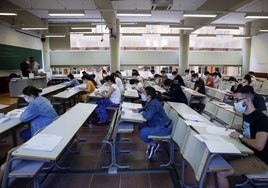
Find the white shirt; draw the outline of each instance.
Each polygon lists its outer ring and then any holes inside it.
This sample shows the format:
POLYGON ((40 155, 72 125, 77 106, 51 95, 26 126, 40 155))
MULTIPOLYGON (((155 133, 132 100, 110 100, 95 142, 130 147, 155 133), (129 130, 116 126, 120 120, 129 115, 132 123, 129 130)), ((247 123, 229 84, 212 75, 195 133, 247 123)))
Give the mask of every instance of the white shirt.
POLYGON ((112 84, 111 87, 113 87, 115 89, 112 93, 109 98, 111 101, 112 102, 115 104, 119 104, 121 100, 121 92, 119 88, 116 84, 112 84))
POLYGON ((123 90, 124 92, 124 87, 121 79, 117 77, 115 79, 116 84, 119 88, 122 94, 123 90))

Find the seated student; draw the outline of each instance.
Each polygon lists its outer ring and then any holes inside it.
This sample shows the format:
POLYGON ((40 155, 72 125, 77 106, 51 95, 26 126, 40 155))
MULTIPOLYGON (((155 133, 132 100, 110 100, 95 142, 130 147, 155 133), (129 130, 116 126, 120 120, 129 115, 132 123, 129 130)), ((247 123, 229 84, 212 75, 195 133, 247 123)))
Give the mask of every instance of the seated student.
POLYGON ((102 85, 102 84, 99 78, 95 76, 97 75, 93 74, 90 74, 90 77, 95 81, 97 89, 98 87, 99 89, 102 85))
POLYGON ((86 87, 82 87, 78 88, 81 89, 84 93, 81 95, 80 100, 81 101, 86 102, 87 99, 89 94, 90 94, 95 91, 96 85, 95 81, 94 80, 90 75, 87 74, 82 76, 83 83, 87 84, 86 85, 86 87))
POLYGON ((115 73, 110 74, 114 77, 116 85, 118 86, 122 94, 124 91, 124 86, 122 80, 118 77, 116 73, 115 73))
POLYGON ((231 87, 230 90, 233 94, 237 89, 238 89, 242 87, 243 87, 242 84, 239 83, 236 78, 231 76, 228 80, 228 82, 229 82, 231 87))
POLYGON ((176 79, 177 83, 178 81, 181 86, 185 86, 185 84, 183 80, 183 79, 180 74, 177 74, 176 77, 175 76, 173 80, 174 82, 176 79))
POLYGON ((150 159, 157 150, 159 148, 159 144, 154 142, 150 139, 148 137, 149 135, 164 136, 170 134, 170 133, 172 129, 172 122, 169 118, 165 112, 161 103, 158 98, 158 94, 154 88, 150 86, 149 86, 145 88, 145 94, 147 101, 146 105, 142 108, 133 110, 135 112, 142 112, 142 116, 147 120, 146 123, 139 126, 138 133, 139 137, 147 144, 147 151, 146 151, 148 159, 150 159))
MULTIPOLYGON (((249 85, 245 85, 246 86, 242 87, 248 90, 251 91, 254 96, 253 100, 253 104, 256 109, 257 110, 263 112, 266 116, 267 114, 267 110, 264 98, 262 95, 260 95, 254 91, 253 87, 249 85)), ((237 93, 237 91, 233 92, 236 93, 237 93)))
POLYGON ((111 76, 106 76, 104 79, 105 81, 110 87, 107 93, 102 93, 98 91, 95 92, 95 95, 99 95, 104 98, 97 101, 97 106, 95 110, 97 116, 99 120, 98 124, 99 123, 104 123, 108 122, 108 113, 106 108, 109 107, 119 107, 121 100, 121 92, 118 86, 116 85, 114 77, 114 76, 109 75, 111 76))
POLYGON ((137 90, 138 94, 140 99, 138 100, 134 100, 131 102, 138 103, 144 104, 146 100, 144 93, 144 89, 143 85, 139 80, 135 79, 131 79, 130 81, 129 79, 129 83, 131 86, 131 88, 137 90))
POLYGON ((188 104, 188 102, 184 92, 183 91, 178 80, 174 80, 172 81, 171 79, 167 79, 164 81, 164 85, 169 88, 168 92, 164 92, 162 95, 163 98, 166 98, 167 101, 178 102, 188 104))
MULTIPOLYGON (((255 109, 253 102, 254 95, 252 93, 248 88, 243 87, 238 89, 236 94, 234 96, 235 101, 234 106, 235 110, 243 114, 243 123, 242 127, 237 127, 229 126, 226 128, 234 128, 238 131, 231 132, 230 136, 236 139, 239 138, 241 142, 249 147, 254 151, 254 155, 251 156, 239 157, 236 159, 227 162, 232 166, 232 170, 218 172, 216 174, 218 186, 219 188, 223 188, 230 187, 228 180, 228 176, 238 176, 246 174, 262 173, 268 170, 267 164, 268 166, 268 117, 261 112, 255 109)), ((210 182, 208 187, 217 187, 213 178, 210 178, 210 182)))
POLYGON ((215 87, 214 84, 214 80, 212 76, 210 75, 209 71, 205 71, 204 76, 205 74, 205 84, 206 86, 214 88, 215 87))
POLYGON ((35 133, 35 132, 44 127, 50 124, 58 115, 51 104, 47 98, 38 95, 43 90, 39 89, 38 89, 33 86, 28 86, 24 88, 22 93, 23 93, 25 101, 29 103, 25 110, 21 115, 20 118, 21 122, 30 122, 30 127, 27 129, 23 130, 20 134, 21 137, 23 141, 26 141, 32 137, 35 133))
POLYGON ((204 81, 200 78, 199 79, 198 73, 196 73, 192 75, 193 81, 194 82, 195 82, 194 86, 194 90, 200 93, 205 94, 205 85, 204 81))
POLYGON ((162 77, 164 80, 168 78, 167 73, 165 70, 161 70, 160 72, 162 77))
MULTIPOLYGON (((139 73, 135 71, 132 73, 132 78, 134 79, 138 79, 139 81, 143 83, 143 81, 142 77, 140 77, 139 73)), ((135 70, 134 68, 133 70, 135 70)))
POLYGON ((162 87, 163 86, 163 82, 164 80, 162 76, 158 74, 155 74, 154 76, 154 80, 155 84, 156 84, 162 87))
POLYGON ((73 76, 74 75, 70 73, 66 76, 71 80, 65 84, 69 87, 74 87, 79 85, 80 84, 78 80, 73 76))
POLYGON ((185 80, 187 81, 191 81, 191 76, 190 71, 191 70, 187 69, 185 71, 185 80))
POLYGON ((214 72, 213 74, 212 72, 212 76, 214 80, 214 84, 215 88, 219 88, 220 82, 221 84, 221 79, 218 74, 219 73, 214 72))

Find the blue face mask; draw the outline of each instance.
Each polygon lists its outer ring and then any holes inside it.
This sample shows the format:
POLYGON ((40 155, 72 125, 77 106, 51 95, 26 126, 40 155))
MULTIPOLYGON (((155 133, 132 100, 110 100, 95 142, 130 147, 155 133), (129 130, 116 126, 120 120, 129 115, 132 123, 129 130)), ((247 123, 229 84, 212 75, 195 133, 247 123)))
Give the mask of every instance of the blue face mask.
POLYGON ((239 113, 243 114, 245 111, 247 107, 248 106, 244 106, 243 103, 244 102, 236 102, 235 104, 234 102, 234 107, 235 111, 237 111, 239 113))

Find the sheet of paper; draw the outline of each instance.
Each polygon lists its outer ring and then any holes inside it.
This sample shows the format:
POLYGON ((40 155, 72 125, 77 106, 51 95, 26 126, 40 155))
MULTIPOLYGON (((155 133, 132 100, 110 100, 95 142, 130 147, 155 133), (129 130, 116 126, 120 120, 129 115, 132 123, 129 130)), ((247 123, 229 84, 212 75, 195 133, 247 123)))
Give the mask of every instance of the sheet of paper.
POLYGON ((142 108, 142 105, 140 104, 128 102, 123 102, 121 106, 122 106, 123 110, 126 109, 133 109, 142 108))
POLYGON ((226 141, 222 138, 217 135, 211 135, 199 134, 194 136, 200 140, 200 141, 205 143, 211 153, 242 153, 231 143, 226 141))
POLYGON ((202 122, 200 121, 205 121, 203 118, 197 115, 189 114, 184 114, 183 112, 182 117, 186 120, 191 121, 202 122))
POLYGON ((2 117, 4 118, 0 118, 0 123, 3 123, 11 119, 9 118, 11 117, 2 117))
POLYGON ((24 147, 25 149, 38 150, 47 151, 51 151, 58 145, 62 138, 63 137, 51 134, 43 134, 39 133, 33 137, 28 141, 25 143, 24 147))
POLYGON ((225 130, 227 129, 223 127, 211 126, 207 126, 206 129, 207 134, 220 135, 229 136, 230 133, 236 130, 233 129, 231 129, 225 130))
POLYGON ((187 120, 186 119, 185 123, 190 126, 190 125, 194 127, 205 127, 212 126, 207 123, 205 122, 200 122, 187 120))
POLYGON ((24 112, 25 108, 20 108, 22 109, 15 109, 11 111, 9 111, 6 115, 6 117, 15 117, 19 118, 22 113, 24 112))

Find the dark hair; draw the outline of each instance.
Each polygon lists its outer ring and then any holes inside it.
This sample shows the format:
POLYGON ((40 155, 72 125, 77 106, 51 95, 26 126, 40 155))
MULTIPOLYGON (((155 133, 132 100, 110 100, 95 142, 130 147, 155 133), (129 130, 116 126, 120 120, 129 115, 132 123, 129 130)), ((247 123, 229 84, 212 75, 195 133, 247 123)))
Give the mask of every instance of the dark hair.
POLYGON ((162 101, 162 96, 160 92, 156 91, 153 87, 149 86, 148 85, 145 89, 145 93, 148 95, 150 95, 152 99, 155 98, 156 98, 160 101, 162 101))
POLYGON ((176 74, 177 75, 178 74, 177 71, 172 71, 172 75, 176 74))
POLYGON ((209 71, 205 71, 204 74, 205 75, 209 75, 210 74, 209 71))
POLYGON ((251 75, 250 74, 246 74, 243 79, 247 80, 249 85, 250 83, 251 85, 252 80, 251 79, 251 75))
POLYGON ((74 78, 73 74, 70 73, 66 76, 69 77, 72 81, 74 78))
POLYGON ((93 77, 88 74, 84 74, 86 75, 83 75, 81 79, 84 80, 84 79, 92 81, 95 86, 97 86, 97 85, 96 81, 92 78, 93 77))
POLYGON ((115 79, 114 76, 110 75, 107 76, 103 79, 107 82, 108 81, 112 81, 110 82, 115 83, 115 79))
POLYGON ((253 102, 254 96, 254 90, 252 86, 246 85, 246 86, 238 88, 235 92, 236 93, 242 93, 240 94, 244 97, 247 97, 251 99, 252 103, 253 102))
POLYGON ((229 77, 228 81, 233 81, 238 82, 236 78, 232 76, 230 77, 229 77))
POLYGON ((43 89, 39 89, 33 86, 28 86, 24 88, 22 92, 23 94, 29 96, 33 95, 34 96, 38 96, 40 92, 41 94, 42 90, 43 89))
POLYGON ((137 72, 132 72, 132 76, 139 76, 139 73, 137 72))
POLYGON ((131 85, 136 84, 134 83, 139 83, 139 80, 137 79, 130 79, 129 82, 131 85))
POLYGON ((186 68, 185 73, 189 73, 190 72, 188 68, 187 70, 186 68))
POLYGON ((191 76, 195 78, 198 77, 199 77, 198 73, 195 73, 191 76))
POLYGON ((156 74, 155 73, 154 78, 162 78, 162 75, 156 74))
POLYGON ((165 79, 164 82, 165 87, 166 86, 170 86, 172 84, 172 80, 170 79, 165 79))
POLYGON ((254 72, 253 71, 249 71, 248 74, 254 74, 254 72))

